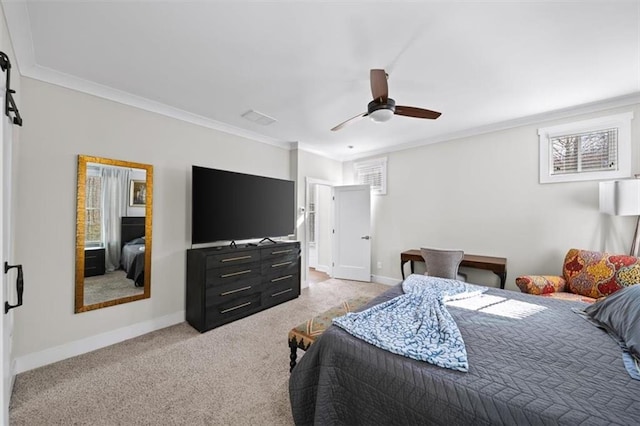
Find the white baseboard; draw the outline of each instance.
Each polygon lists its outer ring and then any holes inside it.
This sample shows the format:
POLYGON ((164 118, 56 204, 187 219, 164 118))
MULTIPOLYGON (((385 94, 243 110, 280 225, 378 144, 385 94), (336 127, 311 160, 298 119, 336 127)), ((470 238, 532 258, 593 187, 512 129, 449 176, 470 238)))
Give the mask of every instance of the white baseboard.
POLYGON ((391 286, 395 285, 401 282, 402 280, 395 278, 388 277, 376 275, 371 275, 371 281, 373 282, 391 286))
POLYGON ((145 334, 185 321, 185 311, 179 311, 179 312, 128 326, 111 331, 75 341, 38 352, 29 354, 16 358, 15 363, 15 374, 17 374, 69 358, 86 353, 145 334))

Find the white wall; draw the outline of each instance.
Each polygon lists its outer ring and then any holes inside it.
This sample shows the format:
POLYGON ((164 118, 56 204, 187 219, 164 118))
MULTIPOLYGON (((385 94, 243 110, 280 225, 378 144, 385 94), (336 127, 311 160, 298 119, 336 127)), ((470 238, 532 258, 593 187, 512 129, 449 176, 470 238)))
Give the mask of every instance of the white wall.
MULTIPOLYGON (((518 275, 539 273, 559 275, 566 250, 572 247, 625 253, 629 251, 635 218, 606 216, 598 212, 598 182, 538 184, 538 127, 574 121, 612 113, 632 110, 635 117, 632 121, 632 170, 637 174, 640 134, 640 105, 532 125, 410 149, 388 154, 388 195, 373 196, 372 273, 377 276, 400 279, 400 254, 403 250, 425 246, 463 249, 466 253, 505 257, 508 261, 507 289, 516 289, 514 281, 518 275), (378 261, 383 263, 382 270, 375 269, 378 261)), ((488 285, 498 285, 499 279, 489 272, 466 269, 470 281, 488 285)), ((353 163, 344 163, 344 181, 352 181, 353 163)))
POLYGON ((15 354, 19 357, 57 348, 62 345, 176 314, 183 316, 185 300, 185 251, 190 245, 190 184, 191 164, 286 179, 290 178, 290 154, 287 150, 183 122, 28 78, 22 78, 20 110, 25 122, 20 143, 16 239, 16 259, 25 266, 24 306, 16 311, 15 354), (76 168, 78 154, 82 154, 152 164, 154 168, 153 242, 150 299, 74 315, 76 168))

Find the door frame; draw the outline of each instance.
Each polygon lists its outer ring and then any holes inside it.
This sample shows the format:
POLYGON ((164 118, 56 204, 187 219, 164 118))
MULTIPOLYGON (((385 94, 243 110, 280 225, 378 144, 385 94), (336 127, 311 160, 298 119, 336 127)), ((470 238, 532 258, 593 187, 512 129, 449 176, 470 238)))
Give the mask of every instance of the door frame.
MULTIPOLYGON (((305 177, 305 201, 304 206, 305 210, 304 214, 305 228, 305 235, 303 247, 304 253, 303 259, 304 259, 302 266, 306 275, 308 271, 309 247, 310 224, 309 222, 308 209, 311 191, 310 192, 311 185, 324 185, 332 188, 339 185, 336 183, 331 181, 309 177, 305 177)), ((328 247, 331 252, 331 259, 333 258, 332 247, 328 247)), ((329 219, 333 227, 333 218, 329 219)), ((332 270, 328 273, 332 278, 332 270)), ((317 205, 316 210, 317 212, 317 205)))

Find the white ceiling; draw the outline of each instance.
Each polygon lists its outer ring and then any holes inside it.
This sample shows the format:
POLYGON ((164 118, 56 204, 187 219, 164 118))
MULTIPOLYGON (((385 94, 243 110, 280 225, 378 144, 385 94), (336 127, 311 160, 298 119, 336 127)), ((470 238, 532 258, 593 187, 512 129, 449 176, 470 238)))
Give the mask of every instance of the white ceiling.
POLYGON ((271 143, 297 142, 304 148, 340 160, 443 140, 525 121, 533 116, 592 103, 632 103, 640 100, 640 1, 543 2, 483 1, 449 2, 401 2, 379 1, 324 2, 318 1, 193 2, 121 1, 2 1, 20 73, 271 143), (432 109, 444 113, 435 121, 396 116, 382 125, 363 119, 333 133, 331 127, 365 110, 370 98, 369 69, 384 68, 389 74, 389 94, 398 104, 432 109), (278 120, 266 127, 240 117, 251 108, 278 120))

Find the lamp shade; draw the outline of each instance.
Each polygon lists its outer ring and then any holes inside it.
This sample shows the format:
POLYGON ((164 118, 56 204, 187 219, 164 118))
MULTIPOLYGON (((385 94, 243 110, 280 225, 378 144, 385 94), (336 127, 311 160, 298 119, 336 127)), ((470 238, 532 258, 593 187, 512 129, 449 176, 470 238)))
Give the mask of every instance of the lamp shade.
POLYGON ((624 179, 626 180, 608 181, 599 183, 599 208, 600 212, 612 215, 623 216, 630 216, 640 215, 640 179, 624 179))

